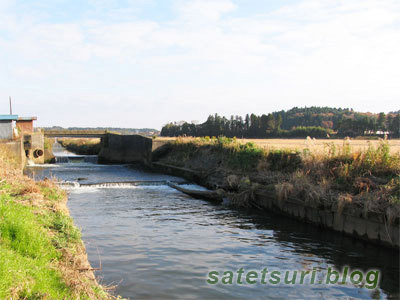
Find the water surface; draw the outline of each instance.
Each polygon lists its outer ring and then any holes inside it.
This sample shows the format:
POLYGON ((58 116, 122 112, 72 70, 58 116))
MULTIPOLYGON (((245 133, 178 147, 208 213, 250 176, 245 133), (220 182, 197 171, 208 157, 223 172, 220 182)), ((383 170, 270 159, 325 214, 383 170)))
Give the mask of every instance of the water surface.
POLYGON ((183 180, 179 178, 147 172, 143 169, 120 165, 108 166, 82 162, 60 164, 45 168, 35 169, 35 176, 42 177, 51 175, 63 180, 78 182, 85 186, 70 189, 68 206, 76 224, 81 228, 90 261, 94 268, 102 268, 97 274, 104 285, 117 285, 116 294, 133 299, 353 299, 375 299, 386 298, 399 299, 399 263, 398 252, 382 248, 335 233, 266 212, 250 211, 240 211, 194 199, 167 186, 165 182, 169 180, 178 182, 183 180), (256 284, 210 285, 206 282, 208 271, 215 270, 222 272, 228 270, 236 271, 242 267, 246 270, 262 270, 265 266, 270 270, 310 270, 314 267, 325 270, 330 266, 340 269, 344 266, 360 270, 379 269, 383 275, 379 289, 370 290, 352 285, 286 285, 256 284), (140 185, 131 186, 114 184, 100 185, 105 182, 121 183, 140 181, 140 185))

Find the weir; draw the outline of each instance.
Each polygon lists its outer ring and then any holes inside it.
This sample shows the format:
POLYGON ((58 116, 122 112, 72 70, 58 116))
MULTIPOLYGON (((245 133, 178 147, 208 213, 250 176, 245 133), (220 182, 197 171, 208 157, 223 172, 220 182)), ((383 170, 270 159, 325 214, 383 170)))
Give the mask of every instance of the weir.
POLYGON ((52 146, 52 155, 54 155, 54 159, 55 163, 61 163, 80 162, 93 163, 97 163, 98 159, 97 155, 77 155, 73 153, 66 151, 56 140, 55 142, 52 146))
POLYGON ((99 158, 95 155, 86 156, 76 155, 73 155, 69 156, 55 156, 55 162, 58 163, 63 163, 78 162, 97 163, 98 159, 99 158))

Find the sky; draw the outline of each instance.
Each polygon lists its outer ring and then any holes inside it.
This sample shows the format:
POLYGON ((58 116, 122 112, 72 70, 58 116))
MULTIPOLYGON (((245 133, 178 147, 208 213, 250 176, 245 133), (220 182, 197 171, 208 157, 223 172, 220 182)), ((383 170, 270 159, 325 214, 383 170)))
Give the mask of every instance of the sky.
POLYGON ((394 0, 126 0, 0 0, 0 114, 9 112, 8 97, 12 97, 14 113, 23 116, 38 116, 37 126, 103 126, 140 128, 147 127, 160 129, 167 122, 180 120, 204 122, 209 114, 231 115, 262 114, 294 107, 315 106, 348 107, 365 112, 387 112, 400 109, 400 0, 394 0))

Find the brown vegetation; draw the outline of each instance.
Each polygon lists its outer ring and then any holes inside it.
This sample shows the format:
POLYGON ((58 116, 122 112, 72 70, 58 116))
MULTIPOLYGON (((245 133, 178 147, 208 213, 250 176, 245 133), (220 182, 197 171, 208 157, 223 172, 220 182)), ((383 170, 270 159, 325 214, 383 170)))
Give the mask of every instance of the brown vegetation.
POLYGON ((101 146, 100 143, 100 139, 98 138, 61 138, 63 139, 58 139, 58 142, 65 148, 69 151, 79 155, 97 155, 100 151, 101 146))
POLYGON ((177 139, 170 143, 172 151, 160 161, 165 163, 196 170, 204 174, 206 183, 212 188, 217 188, 221 187, 228 192, 233 192, 234 203, 244 206, 251 206, 251 195, 253 190, 273 186, 278 198, 283 202, 289 197, 303 201, 309 206, 342 212, 344 208, 350 213, 366 215, 371 212, 384 213, 392 220, 400 215, 400 154, 390 148, 393 142, 383 140, 371 142, 363 141, 338 140, 326 142, 312 139, 298 140, 276 140, 280 145, 267 140, 268 145, 261 148, 255 143, 223 138, 191 138, 177 139), (237 194, 242 194, 241 201, 238 200, 237 194))
MULTIPOLYGON (((344 139, 243 139, 237 138, 236 140, 240 143, 245 144, 250 142, 266 150, 282 149, 293 150, 297 150, 301 151, 305 149, 312 149, 313 151, 320 150, 320 151, 325 149, 331 145, 334 145, 339 148, 343 146, 344 139)), ((345 142, 349 144, 353 151, 362 151, 367 149, 371 145, 375 147, 379 146, 381 140, 353 139, 347 139, 345 142)), ((390 148, 390 152, 394 154, 396 153, 400 153, 400 139, 393 139, 387 141, 390 148)), ((178 140, 190 142, 197 138, 191 137, 178 138, 174 137, 157 137, 157 140, 167 141, 172 142, 178 140)))

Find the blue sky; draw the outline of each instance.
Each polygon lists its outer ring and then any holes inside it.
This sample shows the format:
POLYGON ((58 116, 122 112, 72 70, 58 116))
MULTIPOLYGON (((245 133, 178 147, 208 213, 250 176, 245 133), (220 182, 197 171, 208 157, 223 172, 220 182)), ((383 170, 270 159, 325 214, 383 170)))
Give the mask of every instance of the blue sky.
POLYGON ((8 96, 13 96, 14 112, 23 115, 37 115, 39 126, 59 125, 66 126, 160 127, 170 121, 204 121, 208 115, 217 112, 222 115, 254 113, 260 114, 298 106, 324 106, 351 107, 359 111, 386 112, 400 109, 400 0, 293 0, 271 1, 241 0, 79 0, 48 0, 26 1, 0 0, 0 113, 8 113, 8 96))

